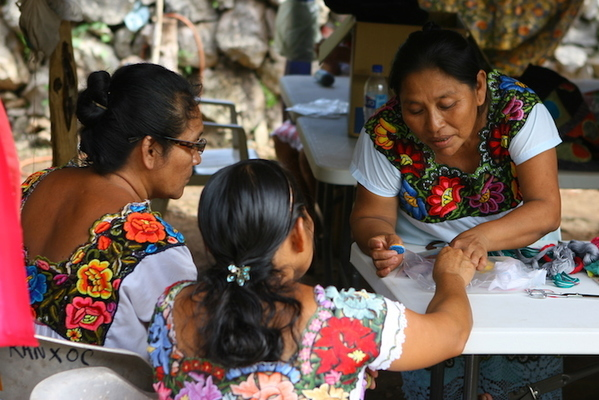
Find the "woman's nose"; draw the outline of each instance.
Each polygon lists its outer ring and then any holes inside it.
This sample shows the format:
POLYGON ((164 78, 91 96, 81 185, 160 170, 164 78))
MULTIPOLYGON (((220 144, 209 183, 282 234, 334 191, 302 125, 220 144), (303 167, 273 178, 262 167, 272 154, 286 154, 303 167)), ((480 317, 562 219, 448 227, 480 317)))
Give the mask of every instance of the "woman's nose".
POLYGON ((196 151, 194 151, 192 161, 194 166, 200 164, 202 159, 200 153, 196 151))
POLYGON ((443 117, 439 112, 435 111, 430 111, 427 117, 427 125, 428 129, 432 132, 436 132, 444 126, 444 121, 443 117))

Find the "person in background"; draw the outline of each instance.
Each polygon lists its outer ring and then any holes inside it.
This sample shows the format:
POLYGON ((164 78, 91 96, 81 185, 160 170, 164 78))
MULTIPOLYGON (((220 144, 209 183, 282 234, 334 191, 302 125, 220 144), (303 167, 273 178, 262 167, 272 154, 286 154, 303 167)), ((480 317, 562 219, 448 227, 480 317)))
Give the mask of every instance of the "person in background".
POLYGON ((291 174, 274 161, 254 159, 243 161, 218 171, 204 187, 199 204, 199 225, 207 248, 214 258, 214 264, 198 274, 198 281, 180 282, 170 287, 159 300, 149 329, 148 348, 155 373, 155 388, 160 398, 187 398, 192 399, 240 397, 265 398, 276 395, 282 398, 362 398, 369 378, 366 368, 398 371, 425 367, 462 352, 472 325, 471 310, 465 290, 475 271, 474 266, 461 250, 448 247, 439 254, 434 270, 436 291, 425 315, 416 313, 382 296, 353 289, 338 291, 335 287, 307 286, 300 281, 312 262, 314 224, 307 210, 302 193, 291 174))
MULTIPOLYGON (((461 249, 480 271, 487 266, 487 252, 525 247, 551 233, 558 239, 561 211, 555 146, 561 141, 552 116, 534 92, 520 82, 487 67, 475 45, 457 32, 426 24, 423 30, 411 34, 395 55, 389 78, 389 86, 395 95, 367 121, 358 140, 350 169, 358 184, 356 199, 351 218, 352 233, 361 250, 371 256, 379 276, 385 277, 402 262, 403 256, 389 249, 390 245, 404 242, 421 245, 438 242, 461 249)), ((506 393, 526 380, 534 381, 537 376, 561 370, 561 359, 545 357, 526 363, 510 358, 512 376, 506 379, 492 357, 480 366, 486 379, 481 379, 482 387, 498 389, 493 393, 506 393)), ((409 398, 425 398, 428 389, 424 386, 411 390, 410 374, 404 374, 404 387, 409 398)), ((460 372, 449 372, 445 380, 459 379, 460 372)), ((459 398, 460 394, 451 392, 445 399, 459 398)))
POLYGON ((206 141, 202 138, 203 124, 198 104, 199 86, 193 85, 176 73, 154 64, 134 64, 119 68, 112 76, 106 71, 93 72, 88 77, 87 88, 78 95, 76 114, 83 126, 80 131, 80 150, 83 157, 64 166, 34 173, 24 182, 21 211, 25 259, 31 306, 37 322, 37 334, 78 342, 132 350, 147 359, 146 345, 147 327, 157 298, 171 283, 184 279, 195 279, 197 271, 183 236, 150 207, 150 198, 180 198, 195 165, 199 164, 206 141))

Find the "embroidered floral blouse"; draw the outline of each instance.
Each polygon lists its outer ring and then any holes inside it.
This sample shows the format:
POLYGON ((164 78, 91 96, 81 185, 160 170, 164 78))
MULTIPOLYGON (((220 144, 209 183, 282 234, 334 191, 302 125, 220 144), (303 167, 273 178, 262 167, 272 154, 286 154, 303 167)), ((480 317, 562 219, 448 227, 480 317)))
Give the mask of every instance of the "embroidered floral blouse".
POLYGON ((262 362, 248 367, 227 369, 202 358, 188 357, 178 349, 172 312, 175 296, 192 282, 181 282, 176 284, 159 299, 149 332, 148 349, 155 374, 155 387, 160 399, 214 400, 221 399, 266 399, 276 396, 281 400, 312 399, 363 399, 365 368, 387 369, 391 362, 401 356, 406 324, 405 310, 402 304, 390 301, 378 295, 352 289, 339 292, 333 287, 323 289, 320 285, 313 288, 318 307, 302 334, 300 348, 290 362, 262 362))
MULTIPOLYGON (((158 254, 170 249, 184 249, 184 236, 161 218, 159 213, 151 211, 149 201, 126 204, 118 214, 106 214, 92 224, 88 241, 77 248, 68 259, 55 263, 41 256, 30 258, 25 248, 24 254, 32 313, 38 321, 50 328, 57 336, 73 341, 105 346, 109 330, 114 323, 122 296, 128 296, 122 311, 122 324, 130 324, 118 327, 132 336, 139 330, 135 325, 147 324, 151 315, 151 310, 148 316, 139 315, 138 303, 148 302, 153 304, 164 289, 176 281, 195 277, 196 272, 189 252, 186 248, 179 261, 189 260, 178 265, 163 264, 155 267, 165 272, 153 274, 148 262, 144 261, 145 271, 136 272, 137 278, 130 278, 135 270, 146 257, 158 254), (130 290, 138 285, 133 279, 144 280, 138 289, 130 290), (120 293, 124 285, 128 287, 126 295, 120 293)), ((32 174, 22 185, 23 206, 38 183, 56 168, 52 168, 32 174)), ((137 339, 145 343, 145 334, 137 339)), ((127 341, 126 337, 111 342, 127 341)), ((143 326, 142 333, 148 332, 143 326)), ((143 355, 146 356, 144 345, 143 355)))
MULTIPOLYGON (((357 146, 352 163, 352 173, 361 184, 372 191, 381 188, 398 191, 384 195, 398 195, 400 209, 418 228, 434 234, 434 225, 444 222, 480 218, 474 225, 487 220, 497 218, 521 204, 522 199, 515 165, 560 143, 559 135, 552 118, 536 94, 524 84, 496 71, 488 73, 488 92, 490 97, 487 123, 478 134, 480 163, 472 174, 436 162, 433 150, 419 140, 403 121, 399 99, 393 98, 368 120, 357 146), (396 174, 400 179, 393 181, 396 174), (383 160, 377 163, 378 156, 383 160), (389 169, 396 170, 394 175, 389 169), (385 178, 391 174, 394 178, 385 178)), ((469 228, 463 224, 458 232, 469 228)))
POLYGON ((465 173, 458 169, 435 163, 435 153, 427 146, 421 143, 403 121, 397 100, 387 103, 385 107, 379 110, 376 116, 368 121, 365 128, 374 142, 376 149, 383 154, 402 174, 402 188, 399 195, 401 206, 409 215, 418 220, 431 223, 468 216, 476 216, 492 214, 512 209, 522 201, 514 164, 510 157, 508 148, 513 137, 520 130, 533 106, 540 101, 536 94, 524 85, 508 77, 493 71, 489 77, 489 86, 491 99, 487 126, 479 132, 481 161, 476 171, 472 174, 465 173))

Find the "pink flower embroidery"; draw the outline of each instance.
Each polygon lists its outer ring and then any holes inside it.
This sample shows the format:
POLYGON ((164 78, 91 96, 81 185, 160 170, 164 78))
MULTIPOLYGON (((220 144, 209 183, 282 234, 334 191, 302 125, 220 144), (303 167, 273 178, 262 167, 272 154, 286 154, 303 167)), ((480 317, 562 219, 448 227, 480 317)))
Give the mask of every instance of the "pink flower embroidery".
POLYGON ((163 382, 153 383, 153 387, 155 391, 158 395, 158 400, 173 400, 170 396, 172 390, 165 387, 163 382))
POLYGON ((336 384, 340 379, 342 374, 338 371, 333 370, 331 371, 325 375, 325 382, 331 386, 336 384))
POLYGON ((497 212, 499 209, 499 205, 504 202, 505 198, 502 192, 504 191, 505 185, 501 182, 497 182, 493 183, 493 177, 490 177, 488 181, 487 181, 479 194, 469 197, 469 203, 471 207, 479 208, 480 211, 485 214, 497 212))
POLYGON ((297 400, 297 395, 294 390, 293 384, 289 381, 283 381, 282 374, 277 372, 270 374, 258 372, 257 375, 257 385, 254 372, 248 376, 248 380, 238 385, 232 385, 231 390, 234 395, 241 395, 244 399, 267 400, 297 400))
POLYGON ((514 120, 518 121, 522 119, 524 115, 524 111, 522 109, 523 101, 518 99, 514 96, 508 103, 502 112, 506 115, 506 119, 510 120, 514 120))

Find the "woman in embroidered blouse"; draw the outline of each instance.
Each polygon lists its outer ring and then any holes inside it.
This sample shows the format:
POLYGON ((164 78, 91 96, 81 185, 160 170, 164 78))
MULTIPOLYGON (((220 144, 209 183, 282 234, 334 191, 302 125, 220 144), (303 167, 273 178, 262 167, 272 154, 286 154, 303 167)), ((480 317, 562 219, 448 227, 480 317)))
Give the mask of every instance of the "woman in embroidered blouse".
POLYGON ((471 329, 471 311, 464 289, 476 269, 459 249, 446 248, 439 256, 433 273, 438 288, 425 315, 404 308, 402 304, 362 291, 307 286, 299 282, 313 258, 313 224, 294 178, 276 162, 268 160, 247 160, 221 170, 212 177, 202 192, 199 208, 199 224, 207 249, 214 257, 214 264, 199 274, 199 282, 183 282, 173 285, 159 300, 150 328, 148 351, 155 371, 155 387, 161 399, 183 398, 186 394, 189 399, 260 398, 278 395, 283 399, 362 398, 366 383, 365 368, 403 370, 424 367, 461 352, 471 329))
POLYGON ((351 219, 352 231, 361 250, 372 256, 379 275, 384 277, 401 263, 403 256, 388 248, 391 244, 404 242, 425 245, 435 240, 464 250, 480 270, 486 266, 487 252, 525 247, 560 227, 561 208, 557 174, 556 146, 560 140, 553 118, 534 92, 519 82, 496 71, 488 71, 475 46, 456 31, 426 28, 422 31, 413 33, 399 49, 390 72, 389 87, 397 94, 366 123, 355 150, 351 170, 358 183, 356 200, 351 219))
POLYGON ((173 282, 183 279, 195 279, 197 272, 183 236, 151 209, 149 198, 180 198, 205 145, 205 139, 200 139, 203 125, 197 101, 200 88, 173 72, 154 64, 136 64, 122 67, 111 76, 105 71, 90 73, 86 89, 79 94, 76 113, 83 126, 80 132, 80 150, 85 156, 81 166, 71 163, 61 168, 53 168, 32 174, 23 184, 22 223, 31 306, 36 318, 36 330, 38 334, 79 342, 132 350, 147 358, 147 328, 157 297, 173 282))
MULTIPOLYGON (((425 26, 424 30, 412 33, 396 54, 390 73, 389 86, 396 95, 366 123, 355 150, 351 171, 358 182, 357 195, 351 218, 352 232, 361 250, 370 255, 380 277, 386 276, 401 263, 403 256, 389 249, 390 245, 402 242, 423 245, 435 241, 446 242, 452 247, 462 249, 479 269, 485 268, 488 252, 528 246, 559 227, 561 215, 555 146, 561 142, 553 118, 535 93, 518 81, 487 68, 477 48, 457 32, 425 26)), ((506 391, 561 371, 561 362, 553 357, 529 358, 526 363, 516 358, 489 357, 481 365, 481 386, 499 398, 504 398, 506 391)), ((404 390, 408 398, 428 398, 428 373, 422 370, 403 374, 404 390)), ((446 390, 444 399, 461 398, 460 388, 462 359, 454 359, 455 365, 445 372, 446 390)))

